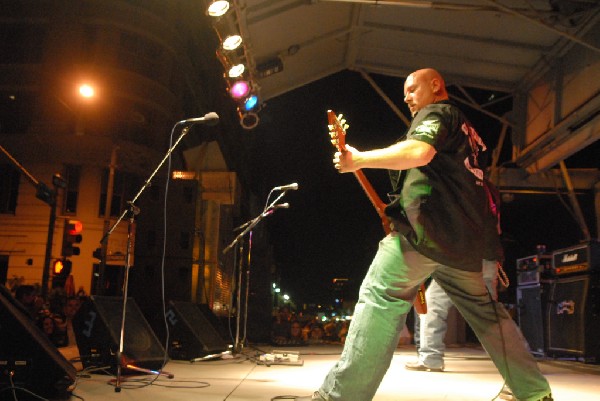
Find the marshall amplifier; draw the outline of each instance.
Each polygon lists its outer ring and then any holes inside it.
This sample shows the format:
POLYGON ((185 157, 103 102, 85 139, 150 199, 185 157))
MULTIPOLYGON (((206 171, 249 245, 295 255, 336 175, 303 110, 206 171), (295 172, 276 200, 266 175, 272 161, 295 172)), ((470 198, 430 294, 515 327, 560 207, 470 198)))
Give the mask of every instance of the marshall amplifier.
POLYGON ((517 280, 517 286, 526 285, 540 284, 540 275, 551 268, 551 262, 552 258, 551 255, 533 255, 516 260, 517 280))
POLYGON ((600 363, 600 310, 600 274, 580 274, 575 276, 560 277, 551 281, 546 300, 546 347, 548 356, 574 356, 580 358, 585 362, 600 363))
POLYGON ((600 245, 596 240, 591 242, 555 251, 552 254, 552 266, 550 270, 550 275, 556 277, 589 272, 600 271, 600 245))

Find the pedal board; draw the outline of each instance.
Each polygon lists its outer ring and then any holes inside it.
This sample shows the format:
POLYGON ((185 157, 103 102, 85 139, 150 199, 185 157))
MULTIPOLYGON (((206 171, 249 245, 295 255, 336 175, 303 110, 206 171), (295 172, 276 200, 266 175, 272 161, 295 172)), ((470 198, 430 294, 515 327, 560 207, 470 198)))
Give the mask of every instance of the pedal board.
POLYGON ((272 350, 272 353, 264 354, 259 357, 258 364, 270 366, 271 365, 282 365, 303 366, 303 361, 300 357, 300 353, 297 351, 272 350))

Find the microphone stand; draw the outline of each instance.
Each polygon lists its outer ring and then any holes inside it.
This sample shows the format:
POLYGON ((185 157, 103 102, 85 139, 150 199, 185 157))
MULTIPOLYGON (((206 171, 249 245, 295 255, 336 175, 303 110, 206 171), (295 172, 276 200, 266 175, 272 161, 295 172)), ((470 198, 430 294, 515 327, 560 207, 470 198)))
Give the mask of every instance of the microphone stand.
POLYGON ((244 245, 242 239, 249 232, 247 267, 246 268, 246 291, 244 303, 244 339, 246 334, 248 302, 250 271, 252 243, 252 229, 263 219, 274 213, 282 205, 277 205, 276 202, 285 195, 284 191, 280 196, 267 207, 256 217, 234 229, 234 232, 243 229, 236 237, 221 253, 225 254, 239 243, 238 250, 239 248, 238 274, 236 308, 237 313, 236 320, 236 333, 233 348, 233 353, 239 353, 244 346, 240 342, 240 319, 242 280, 243 258, 244 245))
MULTIPOLYGON (((121 384, 122 368, 124 368, 149 374, 154 374, 168 377, 170 380, 175 376, 171 373, 140 368, 128 362, 124 365, 123 357, 125 330, 128 290, 129 273, 131 266, 131 255, 133 232, 133 227, 135 216, 141 211, 135 204, 135 202, 149 185, 154 177, 183 138, 189 131, 190 125, 184 127, 178 139, 168 150, 164 157, 156 168, 152 173, 132 200, 127 202, 128 206, 109 230, 105 234, 100 242, 103 244, 108 242, 108 238, 114 231, 121 221, 129 214, 125 269, 124 273, 123 290, 123 300, 119 347, 116 355, 117 361, 117 374, 115 384, 115 392, 121 392, 121 384)), ((179 122, 173 128, 173 129, 183 122, 179 122)))

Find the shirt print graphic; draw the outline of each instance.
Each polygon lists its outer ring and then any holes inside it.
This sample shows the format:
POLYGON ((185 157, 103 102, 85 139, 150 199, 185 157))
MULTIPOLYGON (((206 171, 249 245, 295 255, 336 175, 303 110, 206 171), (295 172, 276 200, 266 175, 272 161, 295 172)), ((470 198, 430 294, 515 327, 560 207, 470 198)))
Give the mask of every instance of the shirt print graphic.
POLYGON ((469 143, 471 150, 471 155, 464 159, 464 163, 466 168, 476 177, 480 180, 483 180, 484 174, 478 164, 478 160, 479 152, 487 149, 483 141, 474 128, 465 122, 461 127, 462 132, 468 137, 469 143))
POLYGON ((440 122, 436 120, 423 120, 416 128, 414 132, 413 136, 424 136, 429 138, 433 138, 437 132, 440 126, 440 122))

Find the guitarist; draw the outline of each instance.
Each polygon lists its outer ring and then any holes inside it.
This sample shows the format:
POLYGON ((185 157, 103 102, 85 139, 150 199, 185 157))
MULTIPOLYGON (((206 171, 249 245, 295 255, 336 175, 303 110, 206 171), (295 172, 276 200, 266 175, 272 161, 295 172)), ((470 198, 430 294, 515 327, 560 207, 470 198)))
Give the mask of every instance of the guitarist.
POLYGON ((404 98, 413 117, 406 139, 383 149, 361 151, 347 145, 345 152, 336 152, 333 162, 338 172, 345 173, 367 168, 381 168, 395 171, 396 179, 392 182, 394 201, 385 209, 392 222, 392 232, 383 239, 361 286, 359 297, 340 360, 329 372, 321 386, 312 396, 296 399, 301 400, 371 401, 389 366, 419 285, 431 275, 448 295, 474 331, 518 400, 552 400, 549 385, 523 342, 514 322, 502 306, 488 297, 481 271, 487 232, 498 233, 494 230, 486 230, 486 194, 483 185, 483 172, 476 163, 478 152, 485 149, 485 145, 459 109, 449 102, 443 78, 434 69, 422 69, 409 74, 404 85, 404 98))

